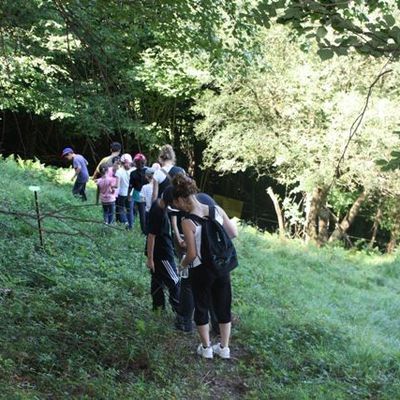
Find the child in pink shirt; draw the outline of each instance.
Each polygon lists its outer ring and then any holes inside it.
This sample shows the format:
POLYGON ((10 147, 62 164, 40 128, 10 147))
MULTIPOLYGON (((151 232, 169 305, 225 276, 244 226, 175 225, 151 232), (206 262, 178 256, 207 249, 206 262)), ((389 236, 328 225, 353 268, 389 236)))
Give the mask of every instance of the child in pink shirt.
POLYGON ((115 206, 116 197, 118 192, 118 179, 108 173, 108 166, 104 166, 100 168, 101 178, 96 180, 97 188, 96 204, 98 204, 100 199, 103 209, 103 216, 105 224, 110 224, 114 222, 115 206))

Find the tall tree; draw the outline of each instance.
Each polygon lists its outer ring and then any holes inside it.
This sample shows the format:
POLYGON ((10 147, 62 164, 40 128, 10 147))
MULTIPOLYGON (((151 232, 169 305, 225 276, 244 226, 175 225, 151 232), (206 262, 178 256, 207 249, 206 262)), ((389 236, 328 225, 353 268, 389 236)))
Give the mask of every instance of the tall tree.
POLYGON ((197 128, 198 135, 208 142, 205 164, 225 173, 254 168, 261 174, 271 174, 280 182, 308 194, 308 216, 306 224, 308 234, 313 240, 318 238, 318 214, 325 206, 333 180, 338 186, 351 191, 362 189, 368 192, 379 186, 379 170, 373 162, 381 154, 389 154, 393 145, 399 143, 399 138, 392 134, 397 121, 395 111, 400 104, 395 83, 398 76, 398 66, 393 66, 393 72, 383 77, 370 100, 367 114, 360 128, 362 132, 348 145, 349 130, 364 106, 370 83, 381 69, 382 62, 353 54, 351 58, 335 58, 329 63, 321 64, 312 48, 307 52, 301 52, 297 41, 289 41, 289 31, 275 27, 268 30, 259 39, 264 51, 264 58, 260 55, 244 76, 240 65, 227 66, 227 78, 219 81, 219 93, 209 91, 200 99, 196 111, 205 115, 197 128), (347 153, 342 157, 345 148, 347 153))
MULTIPOLYGON (((226 29, 224 25, 236 8, 236 2, 206 0, 198 3, 165 1, 142 1, 130 2, 95 0, 33 0, 28 2, 21 0, 4 0, 0 6, 0 89, 0 110, 22 111, 45 116, 52 120, 60 120, 70 129, 88 137, 98 137, 118 132, 122 140, 128 140, 130 136, 150 146, 168 136, 168 130, 173 128, 173 121, 180 104, 171 92, 167 96, 143 82, 141 70, 146 70, 146 54, 151 51, 155 54, 166 52, 193 55, 200 51, 205 51, 210 55, 210 59, 219 57, 223 44, 216 32, 226 29)), ((190 93, 184 99, 190 98, 190 93)))

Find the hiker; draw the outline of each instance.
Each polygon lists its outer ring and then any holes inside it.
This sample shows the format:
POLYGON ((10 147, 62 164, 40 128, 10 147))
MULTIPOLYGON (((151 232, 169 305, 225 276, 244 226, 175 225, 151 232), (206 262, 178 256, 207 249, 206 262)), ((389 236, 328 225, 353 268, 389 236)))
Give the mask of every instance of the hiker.
POLYGON ((230 358, 229 344, 231 328, 231 285, 229 272, 221 274, 207 262, 202 263, 202 258, 205 258, 205 254, 201 254, 202 230, 204 226, 198 221, 206 221, 210 216, 211 209, 215 211, 215 218, 223 227, 227 235, 232 238, 237 236, 237 227, 228 217, 223 209, 219 206, 213 207, 200 203, 196 197, 197 189, 195 181, 185 175, 177 174, 172 181, 173 187, 173 203, 174 207, 188 213, 182 221, 182 228, 187 249, 186 253, 180 264, 180 268, 189 268, 189 277, 192 288, 195 306, 194 318, 199 334, 201 342, 197 349, 197 353, 204 358, 212 358, 214 354, 226 359, 230 358), (211 346, 209 334, 209 313, 211 300, 218 319, 221 337, 220 343, 211 346))
POLYGON ((130 177, 131 173, 134 169, 132 167, 132 158, 130 154, 126 153, 121 156, 121 167, 117 170, 115 174, 119 180, 119 187, 118 196, 116 200, 116 208, 117 220, 125 225, 126 229, 132 229, 133 223, 133 211, 130 200, 130 177))
POLYGON ((79 197, 83 201, 87 201, 86 190, 86 184, 89 179, 89 175, 87 167, 88 163, 86 159, 80 154, 75 154, 72 148, 68 147, 63 149, 62 153, 62 157, 66 158, 67 160, 72 161, 73 168, 75 169, 75 173, 71 180, 72 181, 76 179, 73 187, 72 192, 75 197, 79 197))
POLYGON ((117 173, 121 166, 121 158, 118 156, 114 156, 110 161, 104 164, 107 168, 107 174, 110 176, 112 176, 119 180, 117 173))
POLYGON ((150 209, 149 216, 149 227, 146 246, 147 266, 151 273, 151 290, 153 310, 161 310, 165 309, 165 301, 163 289, 164 284, 168 288, 169 294, 169 302, 174 312, 178 313, 179 303, 179 279, 174 258, 172 239, 170 233, 170 226, 167 213, 166 202, 163 197, 153 203, 150 209))
MULTIPOLYGON (((194 304, 192 288, 190 280, 185 278, 185 274, 181 274, 180 297, 180 314, 175 322, 176 329, 186 332, 192 332, 192 323, 194 308, 194 304)), ((185 215, 184 211, 176 210, 172 208, 169 212, 172 227, 174 242, 175 252, 179 261, 182 259, 187 250, 182 227, 182 219, 185 215)), ((217 317, 215 313, 212 300, 209 305, 209 314, 211 325, 212 334, 219 335, 220 331, 217 317)), ((197 193, 196 196, 197 200, 201 203, 210 206, 217 206, 217 204, 212 197, 205 193, 197 193)))
POLYGON ((144 197, 142 197, 141 192, 143 186, 148 183, 145 175, 146 167, 146 158, 143 154, 139 153, 134 156, 134 160, 133 160, 135 168, 130 174, 129 188, 129 192, 133 191, 131 197, 131 207, 133 211, 133 219, 136 213, 136 207, 139 214, 140 224, 141 230, 143 234, 146 234, 146 230, 145 211, 146 206, 144 197))
POLYGON ((100 175, 100 167, 103 165, 108 165, 110 168, 112 165, 112 159, 117 156, 119 157, 121 152, 121 144, 118 142, 113 142, 112 144, 111 142, 110 150, 111 154, 101 159, 96 168, 92 177, 93 181, 94 180, 101 176, 100 175))
POLYGON ((101 177, 96 180, 97 187, 96 204, 98 204, 100 199, 103 209, 103 220, 106 225, 112 224, 114 221, 115 207, 116 195, 118 188, 118 182, 116 178, 108 173, 109 168, 106 164, 100 167, 100 173, 101 177))
MULTIPOLYGON (((110 159, 105 163, 102 166, 106 167, 107 173, 106 171, 107 176, 115 178, 117 183, 116 182, 117 189, 115 190, 116 202, 118 197, 119 191, 119 178, 117 175, 117 173, 121 166, 120 156, 115 156, 110 159)), ((119 213, 116 212, 116 206, 115 208, 115 221, 117 222, 121 222, 119 219, 119 213)))
POLYGON ((161 168, 155 172, 153 182, 153 196, 152 198, 154 202, 158 198, 160 198, 163 192, 167 187, 171 185, 171 179, 178 173, 185 173, 184 169, 175 165, 176 161, 176 156, 172 146, 167 144, 162 147, 159 154, 159 161, 161 168))

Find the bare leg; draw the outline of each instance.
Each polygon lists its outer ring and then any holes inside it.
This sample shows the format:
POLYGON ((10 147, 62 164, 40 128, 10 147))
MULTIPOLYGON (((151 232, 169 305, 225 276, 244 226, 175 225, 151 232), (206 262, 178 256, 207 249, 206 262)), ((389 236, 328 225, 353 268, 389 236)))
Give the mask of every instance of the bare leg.
POLYGON ((224 347, 229 347, 229 342, 231 330, 231 322, 227 323, 220 323, 219 325, 220 329, 221 341, 221 346, 224 347))
MULTIPOLYGON (((208 323, 204 325, 198 325, 197 327, 203 347, 207 347, 210 346, 209 329, 209 325, 208 323)), ((223 324, 226 325, 228 324, 223 324)))

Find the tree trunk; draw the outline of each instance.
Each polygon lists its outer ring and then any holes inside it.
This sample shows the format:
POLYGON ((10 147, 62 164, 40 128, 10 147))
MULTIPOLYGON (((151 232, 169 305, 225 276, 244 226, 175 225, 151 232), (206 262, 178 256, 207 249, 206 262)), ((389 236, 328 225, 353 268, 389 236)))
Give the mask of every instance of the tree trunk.
POLYGON ((318 243, 318 222, 321 208, 326 201, 327 191, 320 187, 316 187, 313 191, 310 206, 307 215, 305 230, 306 238, 306 242, 313 241, 318 243))
MULTIPOLYGON (((328 231, 329 229, 329 225, 330 215, 329 211, 326 207, 326 203, 321 209, 318 216, 319 217, 318 226, 318 244, 323 244, 327 242, 329 237, 328 231)), ((326 195, 325 197, 325 204, 326 202, 326 195)))
POLYGON ((374 221, 372 229, 372 234, 371 239, 369 244, 369 248, 373 248, 374 244, 375 244, 377 232, 382 218, 382 210, 380 204, 377 209, 377 211, 374 218, 374 221))
POLYGON ((185 155, 187 156, 188 162, 188 167, 187 171, 190 176, 194 176, 195 168, 195 159, 194 152, 193 148, 191 148, 186 150, 185 155))
POLYGON ((358 197, 352 206, 349 211, 340 223, 338 223, 335 229, 329 238, 329 242, 331 242, 342 239, 344 235, 352 224, 360 209, 367 196, 366 192, 362 192, 358 197))
POLYGON ((273 203, 274 207, 278 220, 279 231, 279 235, 282 239, 285 235, 285 232, 284 221, 282 213, 277 196, 274 193, 271 187, 269 187, 268 186, 267 193, 270 197, 273 203))
POLYGON ((395 250, 400 229, 399 224, 396 224, 393 228, 390 233, 390 240, 387 245, 387 253, 391 253, 395 250))
POLYGON ((0 152, 1 154, 4 150, 4 147, 3 147, 5 140, 6 121, 6 113, 3 109, 2 114, 2 135, 0 141, 0 152))
MULTIPOLYGON (((339 223, 340 218, 334 214, 333 215, 332 211, 329 211, 330 217, 330 222, 336 225, 336 226, 340 224, 339 223)), ((348 233, 343 233, 343 237, 346 242, 347 242, 350 247, 353 247, 353 242, 352 244, 350 237, 346 234, 348 233)))

